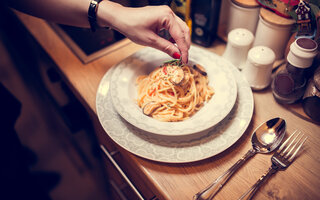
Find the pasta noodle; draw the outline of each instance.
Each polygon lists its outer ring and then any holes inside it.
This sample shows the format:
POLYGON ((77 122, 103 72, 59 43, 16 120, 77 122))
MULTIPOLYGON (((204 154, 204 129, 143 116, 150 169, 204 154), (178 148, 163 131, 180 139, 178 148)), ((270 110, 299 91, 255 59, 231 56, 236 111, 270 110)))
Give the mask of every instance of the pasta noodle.
POLYGON ((143 109, 143 113, 161 121, 181 121, 186 119, 193 115, 197 111, 214 95, 214 91, 208 84, 208 79, 205 72, 197 67, 197 64, 193 68, 187 65, 182 65, 178 62, 174 61, 172 62, 168 62, 158 67, 148 75, 142 75, 137 78, 137 85, 138 95, 137 102, 139 107, 143 109))

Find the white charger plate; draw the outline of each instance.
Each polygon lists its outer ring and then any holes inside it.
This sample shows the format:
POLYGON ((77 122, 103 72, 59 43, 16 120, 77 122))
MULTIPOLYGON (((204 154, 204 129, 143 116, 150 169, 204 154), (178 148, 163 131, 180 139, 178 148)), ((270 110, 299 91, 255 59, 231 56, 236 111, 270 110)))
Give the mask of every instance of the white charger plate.
MULTIPOLYGON (((111 138, 120 146, 130 152, 138 156, 155 161, 169 163, 184 163, 202 160, 216 155, 222 152, 231 146, 240 138, 247 128, 250 123, 252 117, 254 106, 252 91, 249 84, 236 67, 227 61, 226 67, 230 69, 236 80, 238 93, 236 102, 230 113, 219 123, 211 129, 197 134, 198 137, 179 137, 163 136, 149 133, 137 128, 122 118, 115 109, 112 103, 109 87, 111 76, 115 68, 110 69, 101 80, 96 97, 96 109, 99 120, 106 133, 111 138)), ((203 56, 209 59, 217 57, 217 55, 201 49, 203 56)))
POLYGON ((235 79, 229 68, 227 61, 218 56, 205 57, 202 49, 195 47, 191 47, 189 51, 189 62, 190 66, 197 63, 205 67, 208 75, 209 85, 213 88, 215 93, 209 101, 205 103, 203 107, 188 119, 177 122, 163 122, 143 114, 142 109, 138 106, 136 101, 137 97, 137 91, 136 78, 141 75, 146 75, 152 72, 158 66, 171 59, 167 54, 152 48, 148 47, 143 49, 116 65, 111 79, 110 90, 113 104, 118 113, 126 120, 133 125, 145 131, 156 134, 168 136, 185 136, 203 131, 212 127, 225 118, 231 110, 234 105, 237 95, 237 87, 235 79))

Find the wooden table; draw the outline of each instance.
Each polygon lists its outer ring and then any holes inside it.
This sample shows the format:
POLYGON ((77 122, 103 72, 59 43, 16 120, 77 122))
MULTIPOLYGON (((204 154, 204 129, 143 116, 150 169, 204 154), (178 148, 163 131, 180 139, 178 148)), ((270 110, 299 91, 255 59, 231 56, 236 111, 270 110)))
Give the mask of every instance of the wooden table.
MULTIPOLYGON (((194 194, 205 187, 230 167, 251 148, 250 137, 253 130, 261 123, 273 117, 283 117, 287 123, 287 135, 297 129, 307 134, 309 138, 300 155, 289 168, 276 174, 257 192, 255 199, 315 199, 320 199, 320 193, 319 189, 320 181, 320 126, 304 120, 291 113, 286 107, 276 103, 269 88, 258 92, 254 92, 254 113, 250 125, 240 139, 228 149, 221 153, 208 159, 192 163, 180 164, 164 164, 138 157, 122 149, 111 141, 105 133, 97 134, 100 143, 106 146, 110 145, 120 150, 121 156, 125 163, 124 168, 128 169, 129 173, 137 175, 141 178, 131 180, 135 184, 139 185, 139 189, 144 196, 148 196, 148 193, 153 193, 157 198, 179 200, 191 199, 194 194)), ((96 126, 101 132, 101 127, 98 122, 96 114, 95 99, 98 86, 101 79, 110 67, 143 47, 130 42, 124 47, 110 53, 88 64, 83 64, 45 21, 21 13, 15 12, 21 21, 58 66, 66 81, 91 115, 96 126)), ((218 194, 215 199, 237 199, 270 167, 271 154, 259 154, 250 160, 238 171, 218 194)), ((225 49, 225 44, 217 40, 209 50, 221 55, 225 49)))

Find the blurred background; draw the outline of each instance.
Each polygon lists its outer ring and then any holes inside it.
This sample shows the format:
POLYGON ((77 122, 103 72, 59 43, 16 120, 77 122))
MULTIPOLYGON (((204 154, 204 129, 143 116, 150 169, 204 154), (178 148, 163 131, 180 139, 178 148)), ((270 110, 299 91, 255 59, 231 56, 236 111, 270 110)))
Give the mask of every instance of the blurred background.
MULTIPOLYGON (((26 194, 34 192, 38 194, 34 199, 51 199, 55 200, 66 199, 94 200, 105 199, 138 199, 134 192, 108 160, 101 154, 101 150, 95 134, 92 122, 87 112, 58 71, 56 65, 21 23, 10 9, 0 5, 0 67, 1 95, 7 92, 12 94, 11 99, 3 99, 0 95, 0 104, 4 106, 4 101, 11 101, 11 107, 0 106, 3 116, 13 116, 9 118, 0 118, 1 127, 6 127, 8 121, 14 126, 14 130, 2 129, 0 134, 1 162, 1 178, 12 178, 12 183, 23 187, 26 194), (17 171, 25 171, 24 178, 34 183, 29 185, 22 181, 21 174, 16 174, 17 171), (8 142, 8 138, 14 142, 15 146, 8 142)), ((231 7, 228 3, 244 5, 246 9, 256 10, 259 4, 249 5, 256 1, 225 0, 199 0, 195 1, 187 0, 180 0, 163 1, 159 0, 133 1, 117 0, 121 5, 135 7, 150 5, 169 5, 177 15, 185 21, 192 31, 192 43, 208 48, 215 39, 227 41, 227 28, 225 24, 229 19, 228 11, 231 7)), ((108 29, 99 29, 93 34, 90 29, 72 27, 48 22, 52 27, 68 45, 83 63, 89 63, 113 50, 112 45, 123 40, 124 36, 116 31, 108 29)), ((0 187, 0 199, 14 199, 23 198, 24 194, 13 190, 6 190, 11 187, 0 187), (8 198, 7 194, 12 195, 8 198)), ((162 32, 162 37, 169 37, 168 32, 162 32)), ((258 17, 254 23, 256 28, 258 17)), ((152 196, 148 199, 157 199, 152 196)))

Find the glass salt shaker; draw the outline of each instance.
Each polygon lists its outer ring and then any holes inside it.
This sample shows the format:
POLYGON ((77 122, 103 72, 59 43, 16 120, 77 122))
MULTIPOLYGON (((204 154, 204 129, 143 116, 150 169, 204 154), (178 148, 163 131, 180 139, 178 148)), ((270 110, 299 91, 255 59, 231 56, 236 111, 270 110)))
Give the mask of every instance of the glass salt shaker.
POLYGON ((317 54, 317 44, 314 40, 307 38, 297 38, 290 46, 290 50, 287 56, 287 63, 286 67, 275 75, 272 82, 272 90, 274 98, 280 103, 286 104, 290 104, 294 103, 302 98, 304 94, 306 88, 307 82, 305 75, 305 70, 311 66, 314 58, 317 54))

